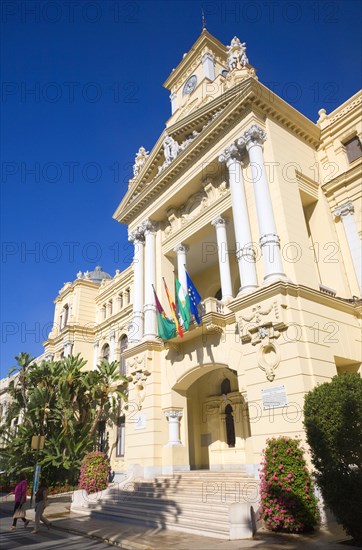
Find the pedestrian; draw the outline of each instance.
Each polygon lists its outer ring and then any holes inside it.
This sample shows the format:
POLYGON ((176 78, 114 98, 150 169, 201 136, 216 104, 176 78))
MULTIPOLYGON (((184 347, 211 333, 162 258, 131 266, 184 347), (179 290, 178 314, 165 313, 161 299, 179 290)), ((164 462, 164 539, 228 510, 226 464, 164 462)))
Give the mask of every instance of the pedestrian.
POLYGON ((15 496, 15 501, 13 515, 13 523, 11 527, 12 531, 16 530, 17 520, 22 519, 25 529, 28 525, 30 521, 26 519, 25 505, 27 497, 27 488, 28 486, 26 478, 24 474, 21 474, 18 482, 13 492, 15 496))
POLYGON ((35 526, 31 533, 37 533, 40 525, 40 520, 46 525, 48 529, 51 527, 51 522, 48 521, 43 514, 44 511, 48 503, 47 499, 48 495, 48 485, 46 480, 43 477, 40 481, 38 489, 35 495, 35 526))

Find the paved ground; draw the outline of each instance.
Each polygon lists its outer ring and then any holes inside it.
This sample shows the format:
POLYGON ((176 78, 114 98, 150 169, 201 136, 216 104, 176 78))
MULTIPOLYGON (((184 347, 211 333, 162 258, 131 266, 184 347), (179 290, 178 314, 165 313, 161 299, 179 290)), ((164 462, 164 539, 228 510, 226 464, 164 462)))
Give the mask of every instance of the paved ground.
MULTIPOLYGON (((74 546, 80 549, 98 549, 109 548, 103 542, 129 550, 241 550, 245 549, 270 550, 351 550, 352 546, 343 544, 348 538, 338 526, 307 536, 285 535, 277 535, 262 531, 258 532, 256 537, 251 540, 228 541, 173 531, 166 531, 134 525, 125 524, 107 517, 102 518, 98 515, 81 515, 69 512, 70 496, 51 498, 51 504, 46 510, 46 514, 53 524, 53 528, 48 532, 44 526, 37 535, 29 535, 20 523, 18 529, 15 533, 7 531, 11 523, 11 514, 13 503, 8 501, 1 504, 0 508, 4 533, 1 534, 0 544, 2 548, 10 549, 31 546, 35 548, 53 549, 57 548, 70 549, 74 546), (36 541, 29 537, 38 537, 36 541)), ((29 510, 26 515, 31 520, 34 516, 34 510, 29 510)), ((31 530, 31 523, 28 529, 31 530)))

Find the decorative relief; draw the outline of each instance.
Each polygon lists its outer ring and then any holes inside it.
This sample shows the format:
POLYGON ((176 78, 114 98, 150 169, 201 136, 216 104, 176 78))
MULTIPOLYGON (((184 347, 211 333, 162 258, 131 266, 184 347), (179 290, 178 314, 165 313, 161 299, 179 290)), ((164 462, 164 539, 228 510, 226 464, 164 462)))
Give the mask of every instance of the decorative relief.
POLYGON ((223 181, 217 185, 211 179, 207 179, 203 184, 203 190, 191 195, 185 204, 180 206, 178 209, 174 208, 169 208, 166 212, 167 220, 164 224, 163 232, 166 239, 180 229, 189 222, 199 216, 223 195, 228 192, 227 182, 223 181))

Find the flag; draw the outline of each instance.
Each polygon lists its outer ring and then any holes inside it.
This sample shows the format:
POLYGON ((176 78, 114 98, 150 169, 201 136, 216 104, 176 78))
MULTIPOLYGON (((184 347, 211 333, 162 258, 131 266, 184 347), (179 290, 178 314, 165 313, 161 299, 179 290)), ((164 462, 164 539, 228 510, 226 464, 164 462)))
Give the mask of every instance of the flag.
POLYGON ((153 286, 154 297, 155 299, 157 319, 158 335, 160 337, 164 340, 168 340, 176 336, 176 327, 175 323, 171 319, 167 318, 165 313, 160 303, 155 290, 153 286))
POLYGON ((190 300, 188 295, 186 294, 184 289, 178 279, 176 277, 176 300, 178 307, 180 316, 182 321, 182 324, 185 330, 188 330, 191 318, 190 313, 190 300))
POLYGON ((200 324, 200 319, 198 311, 198 306, 201 301, 201 297, 198 292, 191 279, 188 273, 186 272, 187 283, 189 299, 190 299, 190 310, 191 312, 194 316, 197 323, 200 324))
POLYGON ((176 329, 178 333, 182 338, 183 336, 183 332, 181 326, 180 326, 178 318, 176 314, 176 306, 172 299, 170 295, 164 278, 163 278, 166 294, 168 299, 171 311, 174 321, 176 329))

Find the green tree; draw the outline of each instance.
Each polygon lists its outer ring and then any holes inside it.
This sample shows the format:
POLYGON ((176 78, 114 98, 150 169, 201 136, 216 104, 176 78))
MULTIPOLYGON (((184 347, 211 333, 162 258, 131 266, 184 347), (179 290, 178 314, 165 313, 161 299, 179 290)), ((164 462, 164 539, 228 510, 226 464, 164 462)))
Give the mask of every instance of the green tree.
POLYGON ((3 436, 5 443, 2 453, 8 472, 16 475, 20 471, 31 472, 34 465, 34 453, 31 449, 31 439, 33 435, 45 435, 45 447, 38 452, 38 462, 42 467, 44 475, 53 481, 67 481, 73 484, 77 482, 81 462, 85 454, 91 450, 95 443, 98 421, 117 411, 120 399, 126 400, 125 389, 127 382, 124 376, 119 374, 119 363, 103 360, 96 370, 84 370, 86 362, 80 355, 67 357, 61 361, 43 361, 38 365, 26 354, 20 354, 18 362, 20 366, 18 377, 22 381, 14 380, 9 387, 9 392, 14 401, 8 412, 6 423, 6 430, 3 436), (19 418, 19 426, 14 426, 14 418, 19 418))
POLYGON ((348 533, 358 541, 362 543, 362 508, 361 504, 362 486, 362 381, 357 372, 334 377, 331 382, 325 383, 315 388, 306 395, 304 407, 304 423, 316 473, 317 482, 321 489, 325 502, 348 533))

